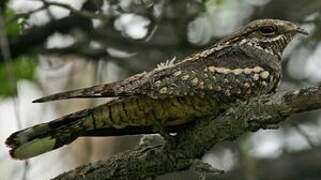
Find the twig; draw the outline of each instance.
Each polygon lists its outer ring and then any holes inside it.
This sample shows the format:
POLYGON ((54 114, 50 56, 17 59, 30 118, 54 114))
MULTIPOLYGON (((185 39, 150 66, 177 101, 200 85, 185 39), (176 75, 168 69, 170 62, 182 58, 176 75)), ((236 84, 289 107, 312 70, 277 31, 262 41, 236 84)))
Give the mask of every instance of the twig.
POLYGON ((318 147, 317 146, 311 138, 309 134, 301 127, 300 126, 300 125, 295 122, 292 123, 294 128, 296 129, 299 134, 301 134, 306 141, 310 146, 312 148, 318 147))
POLYGON ((102 14, 98 14, 94 13, 84 10, 78 10, 74 8, 68 4, 51 1, 41 0, 33 0, 36 1, 40 1, 44 3, 45 7, 54 6, 63 8, 68 10, 72 13, 84 17, 91 19, 98 19, 106 21, 110 18, 109 16, 102 14))

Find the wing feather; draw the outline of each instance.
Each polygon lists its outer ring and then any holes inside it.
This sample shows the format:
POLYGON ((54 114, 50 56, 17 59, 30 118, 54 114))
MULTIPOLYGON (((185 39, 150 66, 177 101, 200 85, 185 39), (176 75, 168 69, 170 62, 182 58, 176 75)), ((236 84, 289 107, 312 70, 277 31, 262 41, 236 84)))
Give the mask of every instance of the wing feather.
POLYGON ((136 89, 143 84, 144 77, 147 73, 141 73, 128 78, 127 79, 111 83, 100 85, 98 85, 86 88, 79 89, 68 91, 58 93, 47 96, 34 100, 33 103, 41 103, 51 101, 52 101, 75 98, 94 98, 109 97, 130 96, 135 94, 135 89, 136 89))

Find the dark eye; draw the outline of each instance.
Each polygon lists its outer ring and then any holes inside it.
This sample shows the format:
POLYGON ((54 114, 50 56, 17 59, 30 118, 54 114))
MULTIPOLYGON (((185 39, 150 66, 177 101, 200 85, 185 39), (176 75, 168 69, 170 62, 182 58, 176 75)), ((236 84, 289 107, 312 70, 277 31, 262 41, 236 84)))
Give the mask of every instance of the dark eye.
POLYGON ((259 31, 264 34, 274 34, 275 32, 275 28, 272 26, 264 26, 260 28, 259 31))

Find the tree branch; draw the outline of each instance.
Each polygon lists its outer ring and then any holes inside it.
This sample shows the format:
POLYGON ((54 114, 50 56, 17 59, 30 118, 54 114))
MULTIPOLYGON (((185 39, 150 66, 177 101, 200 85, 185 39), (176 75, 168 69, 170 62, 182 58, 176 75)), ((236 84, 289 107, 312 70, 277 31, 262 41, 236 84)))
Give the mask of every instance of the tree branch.
MULTIPOLYGON (((48 37, 56 32, 63 33, 67 33, 75 29, 80 29, 88 32, 92 29, 92 25, 91 20, 81 15, 77 14, 72 14, 72 15, 57 20, 53 20, 46 24, 42 26, 37 27, 33 27, 29 29, 24 31, 23 34, 17 36, 9 39, 9 48, 11 52, 13 59, 18 56, 34 52, 36 48, 42 47, 46 41, 48 37)), ((90 1, 85 3, 82 9, 87 11, 91 11, 92 6, 93 2, 90 1)), ((3 59, 0 57, 0 63, 3 63, 3 59)), ((31 13, 33 12, 29 12, 29 14, 31 13)), ((46 8, 46 6, 43 7, 46 8)))
POLYGON ((292 91, 280 92, 268 96, 264 96, 254 99, 247 103, 237 103, 215 118, 211 117, 200 119, 181 131, 171 140, 165 143, 154 145, 144 143, 135 149, 114 156, 106 161, 100 161, 87 165, 82 166, 58 176, 55 180, 76 179, 144 179, 156 177, 160 175, 172 172, 185 170, 195 163, 195 160, 199 158, 214 145, 223 141, 231 141, 249 131, 255 131, 259 129, 273 128, 292 114, 313 110, 321 108, 321 86, 292 91))

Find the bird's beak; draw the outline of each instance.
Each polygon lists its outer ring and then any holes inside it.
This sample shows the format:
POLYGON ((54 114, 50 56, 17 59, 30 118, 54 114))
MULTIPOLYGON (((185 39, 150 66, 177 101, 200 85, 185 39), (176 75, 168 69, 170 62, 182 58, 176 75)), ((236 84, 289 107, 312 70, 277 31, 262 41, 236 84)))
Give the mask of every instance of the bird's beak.
POLYGON ((305 34, 303 35, 308 35, 309 33, 304 29, 300 27, 297 27, 294 31, 298 33, 305 34))

